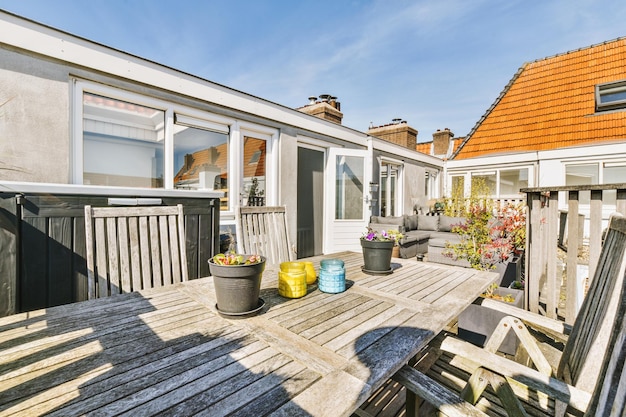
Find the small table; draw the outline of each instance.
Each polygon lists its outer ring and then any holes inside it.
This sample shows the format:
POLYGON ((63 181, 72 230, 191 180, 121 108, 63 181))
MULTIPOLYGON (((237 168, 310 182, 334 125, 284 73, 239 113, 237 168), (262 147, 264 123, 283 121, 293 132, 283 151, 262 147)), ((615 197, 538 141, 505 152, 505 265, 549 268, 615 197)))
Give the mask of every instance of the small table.
POLYGON ((277 294, 277 269, 268 267, 264 273, 261 295, 266 304, 258 316, 239 320, 224 319, 216 313, 212 278, 204 278, 173 286, 67 305, 0 318, 0 414, 54 415, 63 416, 91 413, 98 415, 226 415, 234 412, 238 415, 275 415, 348 416, 379 387, 475 299, 496 277, 495 273, 400 259, 393 259, 394 273, 385 276, 367 275, 361 271, 362 257, 361 253, 343 253, 330 256, 310 258, 318 268, 320 259, 332 257, 345 260, 348 289, 341 294, 325 294, 310 285, 307 296, 297 299, 286 299, 277 294))

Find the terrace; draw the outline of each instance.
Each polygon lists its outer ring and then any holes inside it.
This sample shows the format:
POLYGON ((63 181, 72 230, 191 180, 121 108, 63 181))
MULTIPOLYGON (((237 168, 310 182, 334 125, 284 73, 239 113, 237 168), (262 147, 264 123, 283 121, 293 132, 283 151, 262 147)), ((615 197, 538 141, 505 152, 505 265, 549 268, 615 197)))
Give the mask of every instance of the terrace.
MULTIPOLYGON (((350 287, 343 295, 323 294, 313 285, 304 298, 289 301, 277 294, 276 269, 269 268, 264 275, 263 296, 267 303, 259 316, 238 321, 225 320, 216 313, 212 281, 206 272, 196 268, 192 281, 154 290, 35 310, 22 307, 23 312, 0 320, 0 346, 4 353, 2 380, 4 393, 0 413, 30 409, 34 415, 52 412, 60 414, 81 408, 92 395, 102 399, 103 412, 112 403, 130 412, 140 410, 157 414, 166 410, 190 410, 200 406, 211 415, 217 410, 208 404, 228 404, 224 410, 253 410, 256 406, 287 413, 297 410, 304 415, 397 415, 405 408, 405 389, 389 378, 443 330, 454 332, 456 317, 494 280, 494 273, 425 262, 395 259, 393 275, 372 277, 360 271, 361 254, 345 253, 311 259, 317 264, 326 257, 344 258, 350 287), (233 349, 225 350, 227 357, 236 358, 249 342, 262 346, 287 361, 273 368, 261 360, 236 359, 243 379, 237 382, 208 368, 202 372, 204 355, 209 363, 221 355, 207 345, 233 342, 233 349), (150 397, 138 402, 137 392, 149 392, 152 382, 132 388, 124 378, 132 374, 139 381, 150 381, 154 363, 164 364, 164 378, 150 397), (347 390, 340 403, 328 399, 338 385, 347 390), (232 384, 242 384, 242 395, 224 395, 232 384), (247 334, 255 339, 242 344, 228 335, 247 334), (166 393, 182 392, 191 388, 183 403, 166 393), (136 356, 120 355, 130 346, 141 347, 136 356), (112 382, 119 386, 110 397, 101 395, 112 382), (295 359, 292 375, 279 370, 295 359), (198 353, 198 361, 192 360, 191 352, 198 353), (143 352, 149 346, 156 351, 143 352)), ((529 200, 525 303, 528 310, 572 324, 583 294, 577 282, 581 251, 570 248, 587 248, 589 277, 597 267, 606 221, 602 209, 611 206, 626 215, 626 184, 525 189, 529 200), (565 193, 567 203, 566 234, 559 231, 558 193, 565 193), (556 265, 556 252, 567 248, 565 285, 556 265), (582 214, 586 223, 578 223, 582 214)), ((19 225, 5 228, 3 246, 12 243, 21 251, 18 270, 33 278, 42 273, 50 291, 60 291, 53 281, 59 277, 80 279, 81 267, 72 269, 62 265, 75 263, 80 219, 80 203, 72 195, 23 193, 4 199, 3 224, 19 225), (32 272, 33 236, 48 258, 47 267, 32 272), (64 225, 72 225, 74 239, 62 240, 64 225), (58 219, 72 215, 72 221, 58 219)), ((186 200, 187 225, 202 223, 202 216, 218 213, 219 199, 207 196, 208 200, 186 200)), ((192 251, 189 264, 200 266, 205 255, 192 251)), ((200 239, 218 247, 215 235, 200 239)), ((131 198, 126 195, 106 198, 131 198)), ((167 204, 180 202, 162 199, 167 204)))

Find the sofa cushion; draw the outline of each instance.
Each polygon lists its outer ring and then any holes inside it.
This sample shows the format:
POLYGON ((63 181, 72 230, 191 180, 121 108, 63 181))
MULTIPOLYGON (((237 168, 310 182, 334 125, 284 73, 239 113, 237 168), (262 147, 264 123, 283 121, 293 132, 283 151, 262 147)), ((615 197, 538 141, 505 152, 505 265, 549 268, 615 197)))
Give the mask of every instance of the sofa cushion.
POLYGON ((459 234, 448 232, 430 232, 429 245, 435 246, 439 244, 431 244, 432 241, 435 240, 443 241, 443 245, 445 246, 445 242, 448 242, 452 244, 456 244, 461 242, 461 238, 459 234))
POLYGON ((427 240, 431 237, 432 232, 430 231, 426 231, 414 230, 412 231, 403 233, 404 237, 420 241, 427 240))
POLYGON ((438 231, 439 220, 439 216, 416 215, 418 216, 418 230, 434 231, 438 231))
POLYGON ((431 237, 428 242, 428 246, 431 247, 437 247, 444 248, 448 245, 449 239, 444 237, 431 237))
POLYGON ((404 216, 372 216, 371 218, 371 222, 373 223, 390 224, 403 225, 404 227, 404 216))
POLYGON ((405 218, 405 227, 406 231, 417 230, 418 228, 418 215, 414 214, 416 215, 406 215, 405 218))
POLYGON ((443 232, 451 232, 454 227, 465 223, 465 217, 454 217, 445 215, 441 215, 439 221, 439 227, 438 231, 443 232))

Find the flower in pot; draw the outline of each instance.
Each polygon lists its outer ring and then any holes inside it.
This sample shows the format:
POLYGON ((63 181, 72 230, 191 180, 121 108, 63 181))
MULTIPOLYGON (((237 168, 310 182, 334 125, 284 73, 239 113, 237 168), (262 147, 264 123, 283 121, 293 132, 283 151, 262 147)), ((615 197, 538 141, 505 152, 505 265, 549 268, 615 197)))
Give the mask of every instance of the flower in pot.
POLYGON ((264 302, 259 297, 262 274, 265 268, 266 257, 258 255, 252 255, 229 253, 227 254, 218 254, 208 260, 210 272, 214 280, 218 312, 223 315, 236 317, 256 314, 263 306, 264 302))
POLYGON ((402 234, 396 230, 382 231, 378 231, 368 228, 367 232, 361 237, 360 241, 363 252, 364 262, 363 271, 370 273, 389 273, 393 272, 391 265, 391 260, 393 248, 397 243, 397 240, 401 238, 402 234))

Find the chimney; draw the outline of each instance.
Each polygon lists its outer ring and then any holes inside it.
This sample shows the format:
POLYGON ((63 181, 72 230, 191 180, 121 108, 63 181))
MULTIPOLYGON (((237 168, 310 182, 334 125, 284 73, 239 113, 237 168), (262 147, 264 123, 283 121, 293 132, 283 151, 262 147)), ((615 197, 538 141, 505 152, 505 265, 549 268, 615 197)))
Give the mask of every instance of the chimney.
POLYGON ((375 127, 371 126, 368 130, 368 134, 398 145, 405 147, 412 150, 416 149, 418 131, 407 124, 407 122, 399 118, 393 118, 391 124, 375 127))
POLYGON ((434 155, 444 156, 446 157, 450 155, 451 149, 451 141, 454 135, 447 127, 442 131, 438 129, 437 132, 433 133, 433 149, 434 155))
POLYGON ((327 94, 319 95, 319 102, 314 95, 309 97, 309 103, 306 105, 296 109, 299 111, 327 120, 340 124, 342 123, 343 114, 340 109, 340 104, 337 100, 337 97, 327 94))
POLYGON ((184 159, 184 169, 187 170, 191 169, 194 159, 192 154, 185 154, 184 159))

